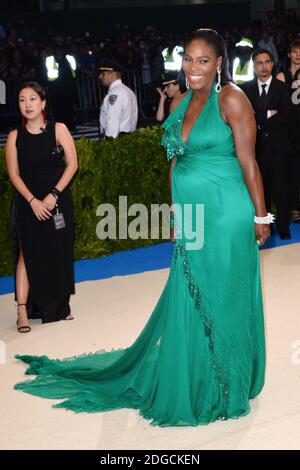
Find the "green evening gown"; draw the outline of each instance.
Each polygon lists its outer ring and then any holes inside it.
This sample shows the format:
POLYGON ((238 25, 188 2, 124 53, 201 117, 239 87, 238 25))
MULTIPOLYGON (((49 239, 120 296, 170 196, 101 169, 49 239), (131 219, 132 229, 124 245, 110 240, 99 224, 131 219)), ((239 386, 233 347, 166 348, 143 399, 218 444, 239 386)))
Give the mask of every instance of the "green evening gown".
POLYGON ((204 246, 197 250, 186 249, 184 235, 175 241, 170 273, 162 294, 144 329, 134 343, 126 349, 99 352, 56 361, 45 356, 16 356, 30 365, 25 374, 38 376, 34 379, 18 383, 14 388, 37 396, 64 400, 54 408, 63 408, 79 412, 99 412, 123 408, 134 408, 153 425, 166 426, 193 426, 209 423, 219 419, 237 418, 250 412, 249 400, 259 395, 264 383, 265 359, 264 325, 258 249, 254 231, 254 209, 237 158, 231 128, 224 123, 220 113, 217 93, 213 87, 204 109, 191 130, 187 144, 183 142, 181 135, 182 120, 192 94, 191 90, 165 122, 162 143, 167 149, 168 158, 177 157, 173 170, 172 185, 173 202, 181 206, 185 204, 204 204, 204 246))

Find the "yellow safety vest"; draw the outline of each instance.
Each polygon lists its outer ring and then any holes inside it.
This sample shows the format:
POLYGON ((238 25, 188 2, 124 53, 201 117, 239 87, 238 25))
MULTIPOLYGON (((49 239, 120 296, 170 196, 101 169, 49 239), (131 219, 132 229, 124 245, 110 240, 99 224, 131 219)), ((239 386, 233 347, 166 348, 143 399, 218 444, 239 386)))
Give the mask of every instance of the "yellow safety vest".
POLYGON ((162 52, 163 57, 164 61, 164 67, 166 71, 178 71, 178 73, 181 68, 182 64, 183 46, 175 46, 171 51, 167 48, 165 48, 162 52))
POLYGON ((233 67, 233 80, 238 84, 242 84, 253 79, 254 77, 254 68, 252 59, 249 59, 241 68, 241 65, 239 57, 234 58, 233 67))
MULTIPOLYGON (((53 81, 57 79, 59 75, 59 65, 56 61, 54 55, 46 57, 46 61, 47 75, 49 81, 53 81)), ((66 58, 70 65, 73 78, 76 78, 76 62, 74 56, 68 55, 66 55, 66 58)))

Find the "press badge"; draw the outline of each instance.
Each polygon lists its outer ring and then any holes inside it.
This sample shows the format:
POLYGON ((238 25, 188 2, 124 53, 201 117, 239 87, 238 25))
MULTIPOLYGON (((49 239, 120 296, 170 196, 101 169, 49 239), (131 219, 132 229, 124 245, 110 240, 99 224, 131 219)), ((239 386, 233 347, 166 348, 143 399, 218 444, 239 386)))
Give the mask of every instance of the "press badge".
POLYGON ((57 204, 56 206, 56 213, 57 214, 53 215, 53 219, 56 231, 57 230, 67 227, 66 226, 63 214, 59 212, 59 209, 57 204))

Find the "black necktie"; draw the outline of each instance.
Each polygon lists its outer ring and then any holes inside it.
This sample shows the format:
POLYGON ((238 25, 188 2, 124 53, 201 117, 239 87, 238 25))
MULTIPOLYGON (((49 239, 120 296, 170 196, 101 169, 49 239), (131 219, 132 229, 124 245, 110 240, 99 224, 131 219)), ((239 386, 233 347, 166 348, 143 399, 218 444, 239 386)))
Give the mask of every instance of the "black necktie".
POLYGON ((262 107, 265 108, 267 103, 267 95, 266 90, 267 84, 262 84, 262 92, 260 96, 260 99, 262 107))

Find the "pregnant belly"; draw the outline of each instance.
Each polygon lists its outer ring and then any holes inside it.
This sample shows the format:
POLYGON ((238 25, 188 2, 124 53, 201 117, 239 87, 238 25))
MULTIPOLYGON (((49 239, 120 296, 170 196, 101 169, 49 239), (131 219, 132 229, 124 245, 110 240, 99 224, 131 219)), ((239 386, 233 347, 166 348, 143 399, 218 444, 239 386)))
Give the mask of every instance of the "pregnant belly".
POLYGON ((231 224, 253 223, 254 208, 238 162, 236 159, 226 157, 215 159, 188 158, 184 157, 180 160, 177 160, 174 166, 172 176, 172 195, 173 203, 181 205, 192 205, 194 211, 196 205, 202 205, 205 214, 205 218, 216 225, 223 224, 223 228, 231 224))

